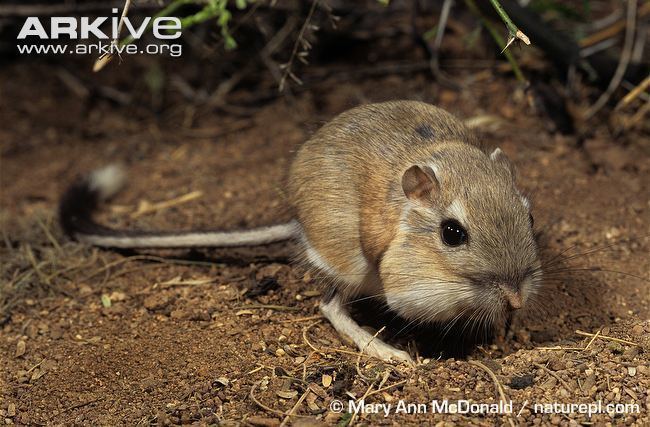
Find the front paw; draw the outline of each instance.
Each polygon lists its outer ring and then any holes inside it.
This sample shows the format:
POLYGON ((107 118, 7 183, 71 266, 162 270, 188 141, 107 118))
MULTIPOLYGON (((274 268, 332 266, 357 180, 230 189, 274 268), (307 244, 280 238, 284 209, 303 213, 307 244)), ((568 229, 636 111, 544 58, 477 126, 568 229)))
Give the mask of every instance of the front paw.
POLYGON ((400 350, 379 340, 376 339, 369 343, 363 351, 366 354, 388 362, 392 361, 395 362, 405 362, 410 365, 414 365, 414 362, 410 355, 405 351, 400 350))

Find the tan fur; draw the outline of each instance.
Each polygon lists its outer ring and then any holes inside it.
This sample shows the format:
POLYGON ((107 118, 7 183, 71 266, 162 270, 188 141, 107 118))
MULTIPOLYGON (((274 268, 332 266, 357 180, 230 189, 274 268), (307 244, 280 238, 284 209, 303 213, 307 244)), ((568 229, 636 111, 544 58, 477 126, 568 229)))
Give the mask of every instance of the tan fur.
MULTIPOLYGON (((451 319, 482 301, 502 307, 505 294, 497 289, 508 278, 517 279, 527 266, 538 266, 537 252, 528 222, 528 209, 522 202, 505 155, 499 152, 493 158, 479 147, 471 131, 446 111, 424 103, 412 101, 397 101, 358 107, 343 113, 324 126, 300 148, 290 170, 289 194, 306 241, 329 267, 328 275, 333 276, 339 293, 346 299, 359 294, 384 294, 390 306, 406 317, 426 321, 451 319), (463 252, 443 247, 439 235, 440 221, 446 219, 448 207, 456 200, 455 209, 463 209, 469 222, 472 250, 463 252), (426 194, 415 193, 417 201, 407 198, 402 187, 403 174, 415 164, 432 169, 440 182, 426 194), (467 277, 493 278, 494 286, 484 295, 467 277)), ((521 289, 521 297, 524 302, 531 293, 531 289, 521 289)))

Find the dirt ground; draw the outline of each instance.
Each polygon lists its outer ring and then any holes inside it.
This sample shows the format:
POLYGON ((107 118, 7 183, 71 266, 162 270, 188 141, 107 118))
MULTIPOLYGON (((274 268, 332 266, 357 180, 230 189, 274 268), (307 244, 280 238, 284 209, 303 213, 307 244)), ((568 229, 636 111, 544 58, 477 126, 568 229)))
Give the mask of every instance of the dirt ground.
MULTIPOLYGON (((279 97, 243 114, 226 114, 222 110, 196 111, 184 103, 164 117, 103 100, 88 104, 65 87, 47 64, 36 61, 11 64, 0 70, 0 134, 2 161, 2 311, 0 317, 0 416, 7 424, 172 424, 279 425, 291 412, 293 425, 365 423, 375 425, 455 425, 648 425, 650 421, 650 262, 650 143, 647 133, 614 134, 606 119, 590 122, 587 137, 563 136, 550 130, 547 118, 530 111, 513 78, 497 70, 457 74, 462 90, 444 89, 423 72, 377 75, 349 82, 325 78, 291 97, 279 97), (559 256, 563 263, 548 269, 543 295, 532 308, 519 315, 507 335, 473 349, 467 358, 455 359, 431 347, 435 329, 403 334, 397 320, 387 323, 382 336, 419 356, 418 367, 393 366, 357 356, 355 348, 344 343, 316 309, 322 289, 314 277, 284 261, 224 264, 201 261, 198 253, 119 254, 68 241, 56 223, 56 201, 76 175, 116 160, 129 165, 130 185, 106 208, 101 220, 112 225, 151 228, 234 228, 276 223, 289 217, 282 198, 284 175, 294 149, 327 119, 359 103, 401 98, 418 99, 442 106, 462 117, 499 117, 480 128, 485 140, 502 148, 518 167, 520 184, 530 195, 546 262, 559 256), (438 414, 426 404, 444 399, 489 403, 513 401, 513 414, 438 414), (543 414, 534 404, 593 403, 639 405, 619 413, 582 414, 579 410, 543 414), (346 405, 365 396, 365 402, 394 404, 390 415, 337 413, 335 399, 346 405), (195 199, 134 216, 141 204, 173 200, 194 192, 195 199), (398 402, 425 404, 420 413, 396 413, 398 402)), ((362 308, 357 316, 361 324, 373 324, 374 314, 362 308)))

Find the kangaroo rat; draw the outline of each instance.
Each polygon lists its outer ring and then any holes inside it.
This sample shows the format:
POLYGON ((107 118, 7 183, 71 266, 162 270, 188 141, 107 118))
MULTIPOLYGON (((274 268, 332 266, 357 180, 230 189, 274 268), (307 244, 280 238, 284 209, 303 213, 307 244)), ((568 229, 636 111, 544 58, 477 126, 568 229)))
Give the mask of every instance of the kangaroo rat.
POLYGON ((61 225, 69 235, 81 241, 100 246, 122 248, 226 247, 256 245, 292 239, 301 243, 299 258, 328 277, 328 292, 320 304, 321 310, 340 334, 350 339, 364 352, 383 359, 411 360, 409 354, 385 343, 362 328, 350 317, 346 304, 353 299, 365 296, 383 296, 388 307, 408 320, 424 323, 453 322, 461 318, 478 319, 489 326, 505 320, 511 311, 523 307, 537 292, 541 277, 541 266, 533 233, 528 201, 516 187, 509 161, 499 148, 487 153, 478 147, 471 132, 457 119, 442 109, 416 101, 397 101, 362 106, 346 111, 322 127, 299 149, 290 169, 288 193, 296 218, 289 223, 241 231, 149 232, 113 230, 93 222, 91 216, 98 203, 118 190, 122 177, 119 168, 110 167, 94 172, 86 179, 72 186, 63 197, 60 208, 61 225))

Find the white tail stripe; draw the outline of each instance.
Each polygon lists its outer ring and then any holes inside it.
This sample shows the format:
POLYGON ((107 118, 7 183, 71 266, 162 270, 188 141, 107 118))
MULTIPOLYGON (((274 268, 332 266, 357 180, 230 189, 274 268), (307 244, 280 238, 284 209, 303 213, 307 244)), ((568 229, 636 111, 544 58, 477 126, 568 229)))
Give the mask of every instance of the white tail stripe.
POLYGON ((222 232, 191 232, 167 235, 116 236, 76 234, 77 240, 97 246, 120 248, 172 248, 195 247, 232 247, 261 245, 295 238, 300 228, 295 220, 288 223, 242 231, 222 232))

